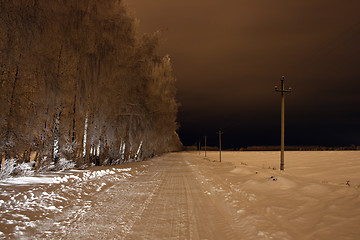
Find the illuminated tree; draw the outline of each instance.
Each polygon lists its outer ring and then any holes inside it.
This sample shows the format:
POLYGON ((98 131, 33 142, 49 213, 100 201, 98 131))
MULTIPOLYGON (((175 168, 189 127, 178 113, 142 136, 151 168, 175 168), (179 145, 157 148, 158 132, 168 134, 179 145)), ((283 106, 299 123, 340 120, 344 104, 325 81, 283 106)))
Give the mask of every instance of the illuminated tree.
POLYGON ((89 0, 70 1, 60 0, 12 0, 0 2, 0 26, 2 30, 0 35, 1 97, 0 126, 1 130, 0 151, 5 158, 15 157, 28 160, 30 152, 36 152, 38 160, 45 159, 56 163, 60 157, 77 160, 78 165, 93 163, 98 164, 115 163, 160 153, 166 152, 177 127, 176 122, 177 105, 175 98, 174 78, 169 57, 161 57, 156 54, 159 33, 137 36, 134 20, 128 13, 122 1, 108 0, 101 1, 89 0))

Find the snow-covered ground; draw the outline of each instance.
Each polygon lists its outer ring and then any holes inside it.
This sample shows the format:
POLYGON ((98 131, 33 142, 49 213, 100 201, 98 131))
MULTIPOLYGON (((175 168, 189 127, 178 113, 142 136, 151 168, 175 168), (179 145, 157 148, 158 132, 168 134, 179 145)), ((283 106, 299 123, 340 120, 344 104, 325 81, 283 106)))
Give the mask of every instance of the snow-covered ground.
POLYGON ((69 208, 73 209, 70 217, 74 218, 79 215, 85 214, 86 210, 91 207, 92 202, 87 200, 89 196, 101 191, 102 189, 110 186, 119 181, 123 181, 132 176, 131 172, 131 168, 117 167, 106 168, 90 170, 72 170, 65 173, 63 172, 42 174, 38 174, 34 176, 11 178, 1 181, 0 182, 0 238, 8 239, 9 238, 30 238, 29 234, 23 235, 35 230, 42 224, 44 220, 49 219, 69 208))
MULTIPOLYGON (((335 185, 345 185, 349 184, 353 187, 360 188, 360 151, 289 151, 285 152, 285 172, 279 172, 278 170, 280 166, 280 153, 276 151, 248 152, 242 152, 222 151, 222 162, 227 163, 232 163, 236 166, 246 167, 245 170, 261 170, 261 172, 270 172, 278 175, 292 177, 300 177, 305 180, 321 183, 335 185), (271 171, 275 169, 277 171, 271 171)), ((212 161, 219 161, 219 152, 211 151, 207 153, 207 158, 212 161)), ((205 152, 200 152, 200 156, 205 156, 205 152)))
POLYGON ((96 168, 92 170, 62 172, 8 180, 0 182, 0 238, 9 239, 177 239, 359 239, 360 232, 360 151, 352 152, 285 152, 285 172, 279 172, 279 152, 222 152, 222 163, 218 163, 218 152, 208 152, 206 159, 203 152, 187 152, 168 154, 145 162, 109 167, 96 168))
MULTIPOLYGON (((266 222, 271 223, 275 229, 267 228, 263 223, 264 231, 258 232, 266 239, 360 239, 360 151, 318 151, 314 152, 294 151, 285 152, 285 171, 279 172, 280 158, 280 152, 230 152, 224 151, 222 155, 222 164, 230 164, 235 168, 229 172, 236 174, 227 179, 229 186, 233 191, 241 193, 249 199, 249 206, 244 206, 244 202, 238 202, 239 208, 244 209, 244 221, 249 218, 246 212, 254 212, 266 222)), ((207 159, 211 161, 219 161, 219 152, 207 152, 207 159)), ((199 156, 204 156, 205 152, 201 152, 199 156)))

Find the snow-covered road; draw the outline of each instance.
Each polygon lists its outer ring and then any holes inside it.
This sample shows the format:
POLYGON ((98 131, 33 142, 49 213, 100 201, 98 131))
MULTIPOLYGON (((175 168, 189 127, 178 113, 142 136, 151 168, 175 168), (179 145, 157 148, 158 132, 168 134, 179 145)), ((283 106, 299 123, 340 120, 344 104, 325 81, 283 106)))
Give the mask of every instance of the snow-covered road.
POLYGON ((337 185, 324 183, 294 175, 282 174, 275 170, 257 167, 245 162, 214 162, 212 158, 205 159, 193 152, 171 153, 145 162, 109 167, 98 168, 88 171, 72 171, 60 174, 40 176, 35 178, 4 182, 0 184, 0 238, 23 239, 356 239, 360 234, 360 195, 358 186, 337 185))

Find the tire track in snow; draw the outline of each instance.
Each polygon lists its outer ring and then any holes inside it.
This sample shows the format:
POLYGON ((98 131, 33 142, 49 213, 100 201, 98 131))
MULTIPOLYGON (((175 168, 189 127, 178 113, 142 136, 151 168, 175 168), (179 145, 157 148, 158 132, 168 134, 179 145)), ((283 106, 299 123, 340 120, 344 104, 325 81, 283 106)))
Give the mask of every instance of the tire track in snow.
POLYGON ((151 201, 153 194, 157 187, 158 183, 157 179, 154 179, 158 173, 150 174, 145 171, 138 175, 130 179, 115 184, 104 191, 92 196, 90 200, 93 204, 92 208, 84 214, 77 218, 74 218, 67 224, 60 223, 61 229, 53 229, 47 232, 46 236, 40 236, 40 238, 65 239, 124 239, 131 231, 135 223, 146 207, 151 201))
POLYGON ((198 173, 193 171, 188 161, 181 154, 167 155, 168 159, 158 160, 156 163, 163 173, 162 181, 157 193, 155 193, 152 204, 145 210, 141 218, 137 223, 132 234, 128 236, 131 239, 237 239, 241 233, 234 223, 231 214, 217 203, 218 199, 214 199, 214 196, 209 196, 201 185, 197 177, 198 173))

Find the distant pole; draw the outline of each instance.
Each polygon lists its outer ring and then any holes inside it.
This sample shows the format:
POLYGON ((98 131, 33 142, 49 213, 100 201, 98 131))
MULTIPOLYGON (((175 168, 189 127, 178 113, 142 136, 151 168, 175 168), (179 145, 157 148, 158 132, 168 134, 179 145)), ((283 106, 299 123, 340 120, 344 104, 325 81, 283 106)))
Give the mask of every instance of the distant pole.
POLYGON ((198 152, 200 156, 201 147, 201 143, 199 139, 198 146, 198 152))
POLYGON ((205 135, 205 158, 207 155, 207 151, 206 153, 207 149, 207 137, 205 135))
POLYGON ((285 140, 285 93, 287 93, 291 92, 292 89, 291 88, 287 89, 284 88, 284 82, 285 78, 286 77, 282 76, 281 81, 281 89, 277 89, 279 88, 276 86, 275 87, 275 91, 281 93, 281 153, 280 166, 280 170, 284 170, 284 158, 285 140))
POLYGON ((222 132, 220 127, 219 132, 219 159, 221 164, 221 144, 222 146, 221 142, 221 138, 222 132))

